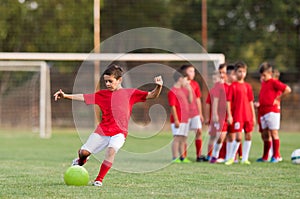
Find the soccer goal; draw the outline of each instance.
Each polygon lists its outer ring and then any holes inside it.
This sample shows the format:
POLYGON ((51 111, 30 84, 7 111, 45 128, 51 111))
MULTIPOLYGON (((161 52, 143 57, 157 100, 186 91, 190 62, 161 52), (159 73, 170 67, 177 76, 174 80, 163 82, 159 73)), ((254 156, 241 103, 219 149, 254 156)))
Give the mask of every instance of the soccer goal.
MULTIPOLYGON (((64 110, 69 113, 71 112, 62 105, 57 112, 53 113, 55 120, 51 121, 50 71, 47 62, 51 62, 51 69, 57 74, 58 63, 63 63, 70 68, 70 74, 77 74, 75 78, 70 75, 57 85, 57 81, 52 79, 56 76, 51 77, 52 81, 53 91, 63 85, 65 89, 69 92, 79 93, 84 92, 93 92, 96 82, 99 82, 101 74, 109 64, 114 63, 120 64, 126 71, 123 82, 123 87, 141 87, 140 82, 152 82, 152 77, 158 74, 163 75, 164 81, 167 88, 171 87, 173 83, 173 71, 177 69, 183 64, 190 63, 196 67, 199 79, 197 80, 209 85, 211 80, 210 75, 213 71, 217 69, 218 65, 225 62, 225 55, 216 53, 213 54, 209 53, 100 53, 96 54, 92 53, 0 53, 0 127, 29 127, 40 132, 40 137, 45 138, 51 136, 51 123, 57 127, 72 127, 74 121, 77 127, 91 128, 89 132, 93 130, 94 126, 95 116, 91 109, 87 114, 85 106, 81 110, 79 105, 73 103, 73 110, 72 114, 64 114, 64 110), (100 69, 94 70, 96 63, 99 63, 100 69), (80 66, 79 70, 74 67, 74 62, 80 66)), ((137 106, 132 114, 136 124, 145 121, 153 104, 149 104, 144 106, 137 106)), ((152 117, 152 127, 149 127, 149 131, 153 131, 154 127, 159 128, 165 124, 160 121, 166 121, 164 114, 159 114, 155 113, 155 117, 152 117)), ((164 107, 168 107, 166 93, 162 93, 159 103, 164 107)), ((142 88, 146 90, 152 89, 151 85, 146 85, 142 88)), ((134 131, 145 131, 144 127, 139 130, 134 131)), ((69 73, 65 73, 60 76, 65 76, 69 73)), ((154 108, 152 112, 158 112, 154 108)))
POLYGON ((39 132, 41 138, 49 138, 51 135, 51 113, 50 90, 50 72, 47 63, 43 61, 0 61, 0 126, 3 128, 10 128, 8 129, 16 128, 22 130, 31 130, 35 132, 39 132))

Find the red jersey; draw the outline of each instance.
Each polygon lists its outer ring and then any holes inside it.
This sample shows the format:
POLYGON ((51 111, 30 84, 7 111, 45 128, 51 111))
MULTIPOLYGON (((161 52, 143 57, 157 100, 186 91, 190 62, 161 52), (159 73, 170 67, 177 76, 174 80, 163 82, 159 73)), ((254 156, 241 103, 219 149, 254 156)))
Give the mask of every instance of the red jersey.
POLYGON ((218 108, 218 114, 220 122, 222 123, 225 121, 226 115, 226 89, 225 84, 221 83, 216 83, 212 89, 210 89, 209 93, 208 97, 207 95, 206 103, 211 105, 210 108, 210 115, 212 115, 212 103, 215 97, 219 99, 218 108))
MULTIPOLYGON (((170 106, 175 106, 178 118, 180 123, 187 123, 189 118, 189 107, 188 96, 189 94, 187 89, 185 88, 180 88, 172 87, 168 94, 168 101, 170 106)), ((170 122, 173 123, 174 123, 174 117, 171 113, 170 118, 170 122)))
POLYGON ((135 89, 120 89, 116 91, 102 90, 92 94, 84 94, 84 100, 87 105, 97 104, 100 108, 102 112, 102 121, 98 125, 95 131, 95 133, 106 136, 113 136, 117 134, 122 133, 126 136, 128 131, 128 124, 132 110, 133 105, 136 103, 145 101, 148 94, 148 92, 135 89))
POLYGON ((250 102, 253 102, 254 98, 254 97, 251 85, 245 82, 244 83, 234 82, 229 86, 227 102, 228 101, 232 102, 231 103, 231 108, 233 120, 235 122, 241 122, 252 121, 253 119, 252 111, 251 109, 250 102))
POLYGON ((200 114, 199 113, 199 112, 197 104, 196 99, 201 97, 201 93, 199 84, 194 80, 191 80, 190 83, 191 86, 193 91, 193 99, 192 103, 189 104, 190 116, 190 118, 194 117, 200 114))
POLYGON ((263 81, 261 84, 261 89, 259 95, 259 101, 260 105, 259 112, 260 110, 260 115, 264 115, 267 113, 271 112, 280 113, 280 106, 276 105, 273 104, 276 97, 280 95, 286 89, 286 85, 278 80, 272 79, 267 80, 269 81, 263 81))

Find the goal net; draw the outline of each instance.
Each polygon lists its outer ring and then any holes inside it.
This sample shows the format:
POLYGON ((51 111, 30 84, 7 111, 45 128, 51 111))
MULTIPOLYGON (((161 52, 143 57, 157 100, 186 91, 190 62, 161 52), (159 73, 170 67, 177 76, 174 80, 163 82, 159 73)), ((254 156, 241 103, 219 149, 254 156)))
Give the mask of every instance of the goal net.
POLYGON ((36 61, 0 61, 0 124, 1 128, 12 129, 17 129, 20 131, 28 131, 39 132, 41 138, 46 138, 51 136, 51 116, 50 93, 50 76, 49 69, 46 62, 36 61))

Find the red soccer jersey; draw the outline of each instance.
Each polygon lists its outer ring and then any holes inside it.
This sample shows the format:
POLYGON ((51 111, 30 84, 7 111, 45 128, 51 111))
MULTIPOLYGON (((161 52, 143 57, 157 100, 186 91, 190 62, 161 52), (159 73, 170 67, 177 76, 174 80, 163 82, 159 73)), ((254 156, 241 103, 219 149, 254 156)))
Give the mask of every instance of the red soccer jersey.
POLYGON ((212 115, 212 103, 215 97, 219 99, 218 108, 218 112, 219 120, 222 124, 225 120, 226 116, 226 91, 225 84, 221 83, 216 83, 213 88, 209 91, 209 95, 207 96, 206 103, 211 105, 210 108, 210 115, 212 115))
MULTIPOLYGON (((175 106, 178 118, 180 123, 187 123, 189 118, 189 107, 188 96, 189 94, 187 89, 185 88, 180 88, 172 87, 168 94, 168 99, 170 107, 171 106, 175 106)), ((174 118, 172 114, 170 116, 170 122, 173 123, 174 123, 174 118)))
POLYGON ((236 122, 241 122, 252 121, 253 117, 250 102, 253 102, 254 98, 254 97, 251 85, 245 82, 244 83, 234 82, 230 85, 228 92, 228 96, 227 101, 231 101, 231 106, 233 121, 236 122))
POLYGON ((117 134, 122 133, 126 136, 128 131, 128 124, 132 110, 133 105, 136 103, 145 101, 148 94, 148 92, 135 89, 120 89, 116 91, 102 90, 92 94, 84 94, 84 100, 87 105, 97 104, 100 108, 102 112, 102 121, 98 125, 95 132, 101 135, 109 136, 113 136, 117 134))
POLYGON ((199 84, 194 80, 191 80, 190 83, 191 86, 193 91, 193 99, 192 103, 189 104, 190 114, 190 118, 194 117, 200 114, 199 113, 198 107, 196 101, 196 99, 201 97, 201 93, 199 84))
POLYGON ((286 89, 286 85, 279 81, 280 80, 271 79, 267 81, 263 81, 261 85, 261 89, 259 95, 259 101, 260 105, 259 112, 260 110, 260 115, 265 115, 266 113, 273 112, 278 113, 280 112, 280 108, 278 105, 274 105, 273 103, 277 96, 281 94, 286 89))

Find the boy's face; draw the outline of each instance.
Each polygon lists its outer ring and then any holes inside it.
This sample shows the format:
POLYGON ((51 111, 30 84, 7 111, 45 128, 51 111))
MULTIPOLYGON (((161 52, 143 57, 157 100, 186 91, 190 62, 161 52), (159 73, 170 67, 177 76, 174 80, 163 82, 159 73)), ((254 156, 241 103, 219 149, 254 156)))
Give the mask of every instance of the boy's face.
POLYGON ((228 81, 229 82, 231 83, 237 80, 236 75, 234 70, 231 70, 233 71, 229 71, 231 72, 227 75, 228 81))
POLYGON ((225 68, 219 69, 219 76, 220 80, 225 81, 227 79, 226 68, 227 67, 223 67, 225 68))
POLYGON ((266 81, 272 78, 272 71, 266 70, 268 71, 264 71, 262 74, 261 72, 261 81, 266 81))
POLYGON ((104 75, 103 78, 104 76, 104 81, 106 86, 108 90, 113 91, 117 90, 119 88, 122 81, 122 78, 117 79, 112 75, 104 75))
POLYGON ((218 82, 220 82, 221 78, 220 80, 220 75, 215 74, 212 76, 213 82, 214 84, 218 82))
POLYGON ((193 80, 195 77, 195 68, 193 67, 188 67, 186 70, 186 72, 188 80, 193 80))
POLYGON ((235 71, 237 79, 238 80, 244 80, 246 76, 247 72, 246 68, 238 68, 236 72, 235 71))

